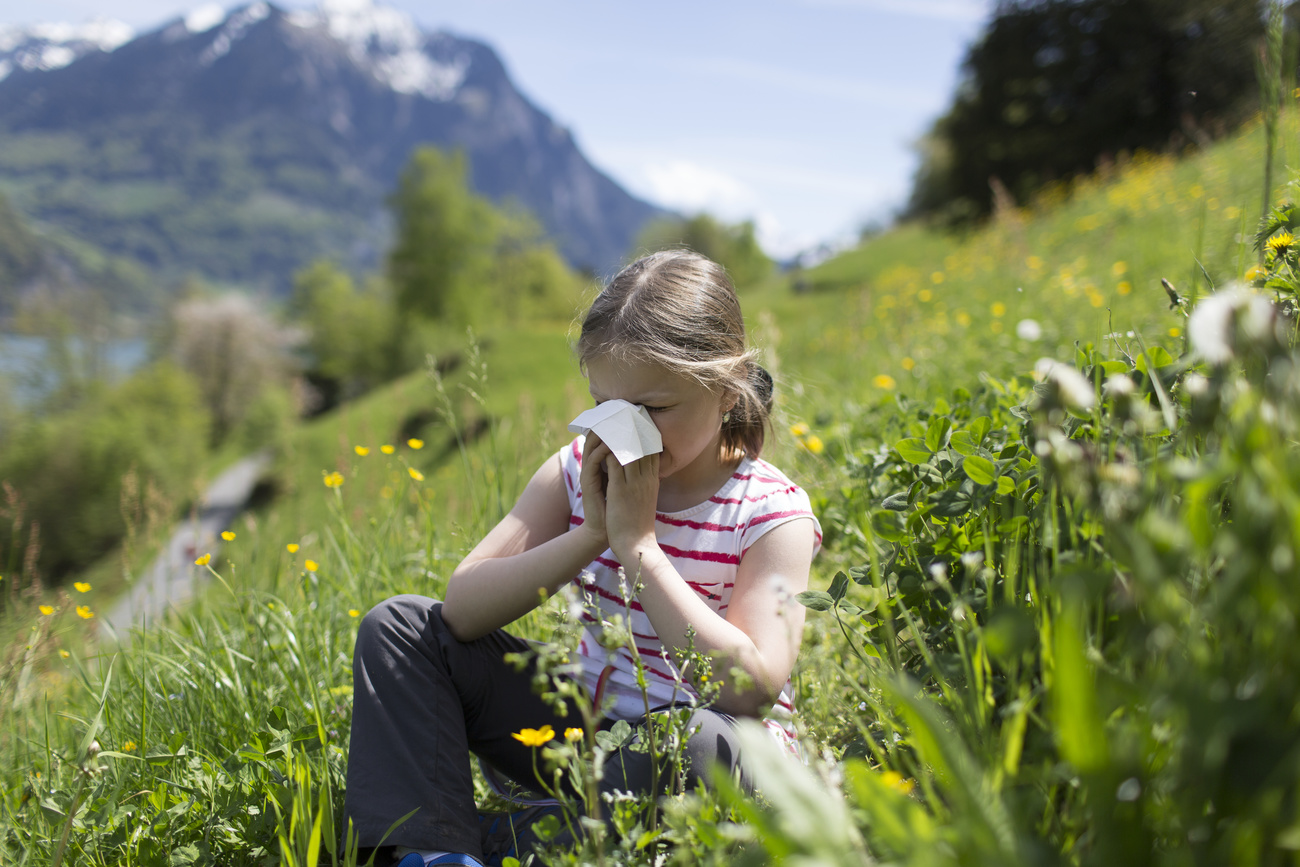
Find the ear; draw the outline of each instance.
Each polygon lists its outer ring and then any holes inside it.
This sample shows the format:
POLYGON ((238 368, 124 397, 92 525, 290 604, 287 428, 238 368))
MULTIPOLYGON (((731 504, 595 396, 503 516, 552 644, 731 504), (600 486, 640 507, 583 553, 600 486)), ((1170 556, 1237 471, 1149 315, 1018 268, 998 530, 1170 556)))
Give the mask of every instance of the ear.
POLYGON ((728 389, 723 393, 721 407, 724 414, 733 410, 739 401, 740 396, 738 392, 728 389))

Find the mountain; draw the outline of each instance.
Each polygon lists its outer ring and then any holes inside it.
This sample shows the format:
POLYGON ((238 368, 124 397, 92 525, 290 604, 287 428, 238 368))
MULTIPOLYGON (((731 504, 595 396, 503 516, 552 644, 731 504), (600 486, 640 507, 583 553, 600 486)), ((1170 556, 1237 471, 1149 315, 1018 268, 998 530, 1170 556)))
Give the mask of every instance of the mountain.
POLYGON ((497 202, 516 202, 534 214, 572 264, 602 273, 616 266, 645 222, 663 212, 633 197, 589 163, 566 131, 520 94, 490 46, 447 33, 422 31, 406 14, 362 0, 328 0, 316 9, 287 11, 260 1, 226 12, 208 6, 133 39, 119 24, 0 31, 0 192, 69 250, 85 247, 138 261, 165 277, 197 273, 212 279, 282 291, 296 269, 317 256, 332 255, 360 268, 379 263, 391 230, 383 202, 414 147, 429 144, 466 151, 475 189, 497 202))

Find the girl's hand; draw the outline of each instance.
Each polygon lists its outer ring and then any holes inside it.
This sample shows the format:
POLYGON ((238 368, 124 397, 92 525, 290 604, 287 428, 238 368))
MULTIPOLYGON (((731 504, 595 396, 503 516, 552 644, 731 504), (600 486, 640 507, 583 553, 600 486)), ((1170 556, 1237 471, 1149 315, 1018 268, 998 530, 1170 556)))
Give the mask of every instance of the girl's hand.
POLYGON ((604 465, 607 458, 613 460, 611 451, 594 432, 587 432, 585 440, 579 481, 583 497, 584 519, 581 529, 592 534, 608 547, 608 539, 606 525, 606 499, 607 479, 604 465))
POLYGON ((655 517, 659 491, 659 470, 660 454, 651 454, 623 466, 608 450, 604 462, 604 470, 607 481, 605 496, 605 524, 611 550, 630 571, 639 555, 644 555, 656 544, 655 517))

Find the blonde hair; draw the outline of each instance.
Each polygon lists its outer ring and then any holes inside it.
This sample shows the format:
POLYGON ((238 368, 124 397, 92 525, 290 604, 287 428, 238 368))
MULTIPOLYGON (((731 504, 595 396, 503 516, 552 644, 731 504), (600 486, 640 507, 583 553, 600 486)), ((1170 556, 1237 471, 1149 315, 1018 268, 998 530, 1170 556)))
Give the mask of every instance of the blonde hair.
POLYGON ((712 260, 688 250, 665 250, 642 257, 621 270, 595 299, 584 318, 576 350, 583 371, 592 358, 609 357, 621 362, 652 363, 737 399, 723 424, 721 445, 725 455, 741 451, 753 459, 760 455, 771 413, 773 385, 770 375, 755 361, 755 351, 746 346, 744 322, 736 292, 724 269, 712 260))

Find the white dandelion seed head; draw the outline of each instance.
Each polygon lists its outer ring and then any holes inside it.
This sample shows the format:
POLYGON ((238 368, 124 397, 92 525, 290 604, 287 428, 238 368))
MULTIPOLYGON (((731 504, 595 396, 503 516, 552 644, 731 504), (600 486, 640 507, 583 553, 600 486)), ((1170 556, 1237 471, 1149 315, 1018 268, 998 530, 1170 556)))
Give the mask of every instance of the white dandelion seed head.
POLYGON ((1095 403, 1096 398, 1092 384, 1075 368, 1050 358, 1039 358, 1035 366, 1035 371, 1043 381, 1055 385, 1064 403, 1070 407, 1085 410, 1090 409, 1095 403))
POLYGON ((1238 284, 1232 284, 1198 303, 1188 320, 1188 335, 1191 346, 1200 358, 1210 365, 1222 365, 1234 357, 1239 339, 1253 343, 1263 339, 1273 331, 1276 319, 1276 312, 1272 303, 1265 297, 1246 290, 1238 284))
POLYGON ((1035 320, 1026 318, 1021 320, 1016 327, 1016 334, 1020 339, 1028 341, 1038 341, 1042 336, 1042 329, 1039 323, 1035 320))
POLYGON ((1136 392, 1136 387, 1132 379, 1124 374, 1112 374, 1106 381, 1103 386, 1103 391, 1109 396, 1114 398, 1127 397, 1132 395, 1136 392))

